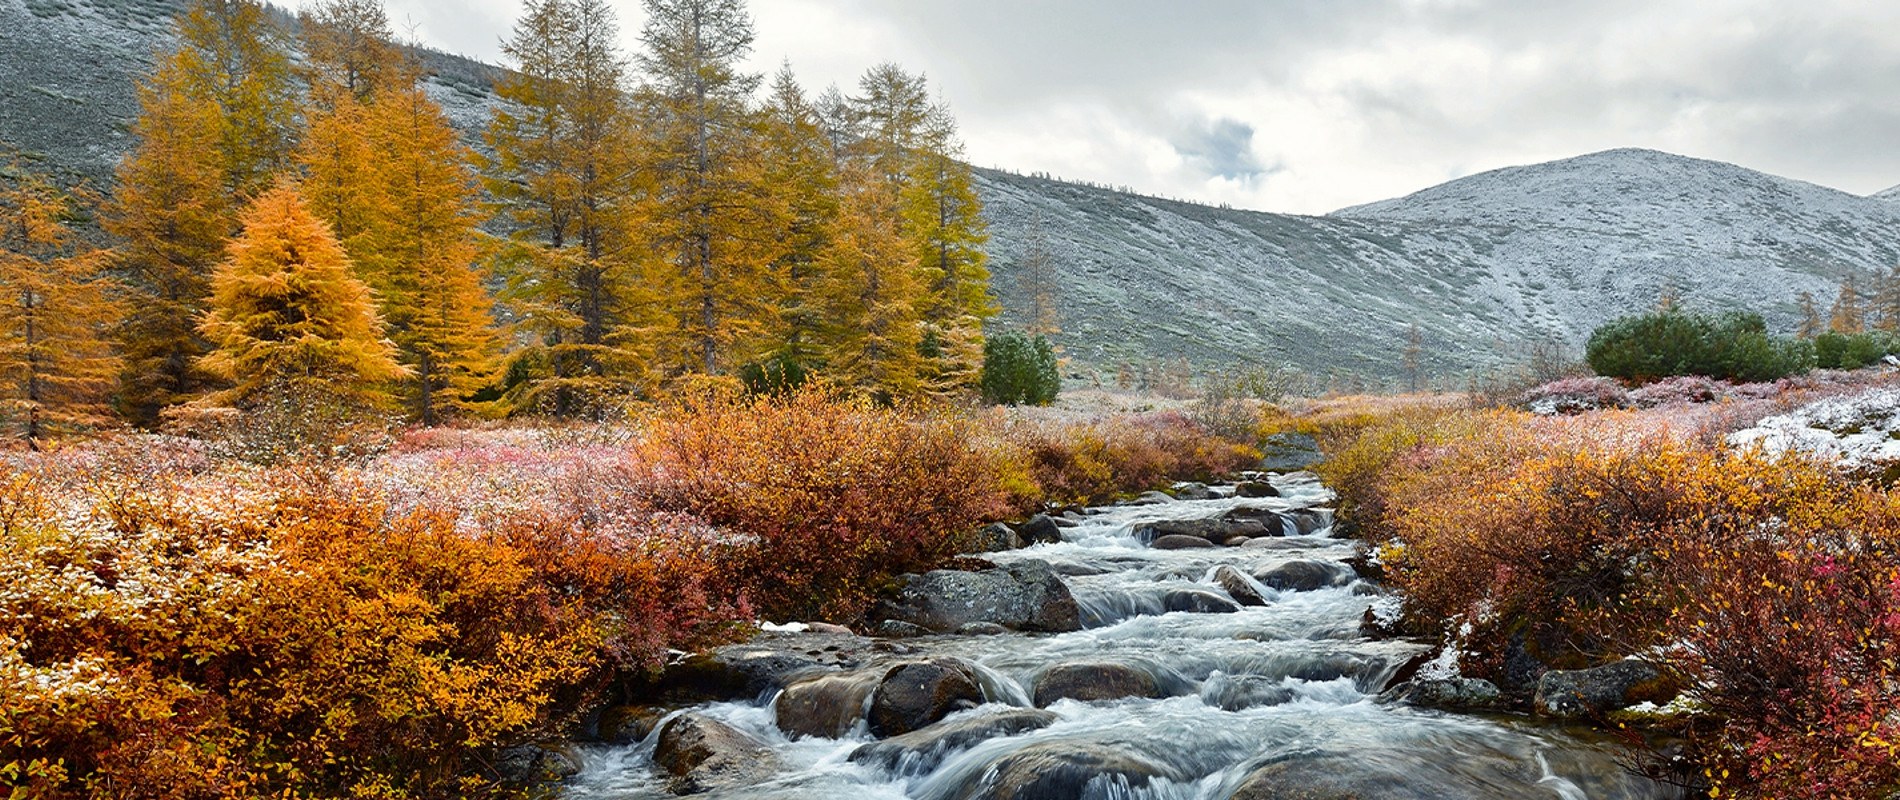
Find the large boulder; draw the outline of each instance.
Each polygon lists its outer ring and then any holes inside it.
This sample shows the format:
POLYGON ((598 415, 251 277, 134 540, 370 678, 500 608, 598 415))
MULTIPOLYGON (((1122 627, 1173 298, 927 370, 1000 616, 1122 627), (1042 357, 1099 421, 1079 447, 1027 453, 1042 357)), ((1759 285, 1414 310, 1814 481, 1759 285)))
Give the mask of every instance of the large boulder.
POLYGON ((1002 711, 940 722, 931 726, 860 747, 849 755, 850 762, 876 765, 888 770, 906 769, 921 773, 931 772, 949 754, 994 738, 1016 735, 1048 726, 1058 719, 1057 715, 1040 709, 1011 709, 1002 711))
POLYGON ((1201 549, 1212 548, 1217 546, 1213 541, 1198 536, 1178 535, 1165 535, 1155 538, 1150 546, 1154 549, 1163 550, 1201 549))
POLYGON ((680 706, 712 701, 761 699, 810 674, 856 668, 869 661, 874 643, 867 638, 849 634, 806 632, 763 632, 748 641, 686 656, 670 664, 655 679, 639 678, 622 687, 622 696, 648 702, 680 706))
POLYGON ((1046 514, 1037 514, 1016 527, 1016 532, 1026 544, 1055 543, 1062 541, 1061 528, 1055 520, 1046 514))
POLYGON ((1260 675, 1217 675, 1204 682, 1199 693, 1204 703, 1233 713, 1250 708, 1278 705, 1291 701, 1295 695, 1292 689, 1285 686, 1283 681, 1260 675))
POLYGON ((1067 800, 1086 797, 1129 797, 1158 779, 1184 781, 1188 778, 1175 769, 1125 747, 1108 745, 1080 745, 1068 742, 1048 742, 1023 748, 999 759, 982 773, 982 779, 964 791, 960 800, 1067 800))
POLYGON ((1539 678, 1534 703, 1536 710, 1545 715, 1560 717, 1584 717, 1595 716, 1630 706, 1644 699, 1668 699, 1656 697, 1662 675, 1654 665, 1640 660, 1627 659, 1583 670, 1549 670, 1539 678))
POLYGON ((1267 437, 1261 449, 1263 454, 1259 469, 1263 471, 1287 473, 1304 470, 1324 460, 1317 440, 1310 435, 1296 432, 1283 432, 1267 437))
POLYGON ((1332 753, 1304 753, 1268 763, 1251 772, 1231 796, 1233 800, 1282 800, 1289 797, 1304 800, 1441 800, 1452 796, 1464 800, 1512 800, 1549 794, 1538 787, 1539 776, 1524 765, 1486 753, 1461 753, 1452 758, 1400 750, 1381 750, 1376 759, 1360 754, 1332 753))
POLYGON ((1213 581, 1241 606, 1263 606, 1267 604, 1265 599, 1255 587, 1251 579, 1234 566, 1223 565, 1214 570, 1213 581))
POLYGON ((1287 562, 1255 573, 1254 578, 1265 586, 1282 591, 1310 591, 1324 588, 1346 586, 1356 578, 1351 568, 1337 562, 1310 560, 1297 560, 1287 562))
POLYGON ((1031 560, 974 572, 940 570, 918 575, 906 575, 900 589, 877 606, 876 616, 910 623, 937 632, 952 632, 972 622, 988 622, 1023 631, 1060 632, 1080 630, 1080 611, 1068 588, 1045 562, 1031 560))
POLYGON ((849 733, 864 716, 867 701, 883 679, 884 670, 867 669, 843 673, 819 675, 794 683, 778 695, 774 709, 776 724, 788 735, 837 739, 849 733))
POLYGON ((984 696, 973 667, 957 659, 938 660, 900 664, 887 671, 871 696, 868 719, 870 733, 881 738, 905 734, 926 727, 957 711, 973 708, 983 704, 984 696))
POLYGON ((1418 678, 1394 688, 1381 696, 1380 700, 1400 703, 1413 706, 1457 711, 1486 710, 1498 707, 1502 701, 1502 694, 1496 685, 1487 680, 1458 677, 1444 678, 1418 678))
POLYGON ((674 718, 661 729, 653 756, 654 765, 667 776, 669 789, 676 794, 690 794, 741 787, 758 781, 776 771, 778 762, 772 750, 763 742, 729 725, 696 713, 686 713, 674 718))
POLYGON ((1170 612, 1215 613, 1233 613, 1240 611, 1240 606, 1232 600, 1209 591, 1189 589, 1169 591, 1163 598, 1163 607, 1170 612))
POLYGON ((1050 667, 1035 680, 1033 692, 1035 706, 1045 707, 1065 698, 1087 702, 1114 700, 1131 697, 1160 697, 1160 691, 1155 677, 1145 670, 1126 664, 1111 662, 1067 662, 1050 667))

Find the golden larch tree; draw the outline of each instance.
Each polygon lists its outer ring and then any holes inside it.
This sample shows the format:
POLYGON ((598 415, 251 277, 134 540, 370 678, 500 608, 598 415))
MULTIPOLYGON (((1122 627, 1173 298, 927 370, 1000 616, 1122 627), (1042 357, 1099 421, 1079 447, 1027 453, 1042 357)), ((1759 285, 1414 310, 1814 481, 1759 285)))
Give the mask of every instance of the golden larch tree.
POLYGON ((825 374, 832 380, 885 400, 918 397, 924 390, 922 345, 923 333, 918 303, 924 289, 915 255, 899 231, 898 199, 889 183, 878 177, 867 163, 848 167, 841 182, 841 210, 818 264, 823 278, 821 297, 827 322, 824 351, 825 374))
POLYGON ((504 298, 530 339, 509 364, 507 398, 512 410, 546 412, 557 416, 598 415, 650 387, 650 352, 639 332, 655 324, 639 279, 646 248, 636 244, 628 204, 644 194, 634 180, 631 103, 625 89, 626 67, 611 10, 599 0, 529 0, 504 51, 516 68, 496 89, 507 105, 497 111, 486 135, 493 154, 485 163, 484 180, 499 213, 514 228, 497 261, 508 282, 504 298))
POLYGON ((786 287, 778 259, 786 214, 785 196, 772 185, 763 131, 768 122, 750 100, 761 79, 739 69, 754 40, 751 20, 741 0, 646 0, 645 48, 638 59, 646 80, 641 90, 644 168, 651 183, 644 212, 652 242, 664 262, 648 279, 671 314, 672 324, 661 333, 660 366, 670 375, 726 375, 769 351, 783 336, 779 312, 786 287))
POLYGON ((764 137, 768 187, 779 195, 784 215, 783 225, 778 228, 777 257, 772 269, 785 284, 778 313, 783 330, 778 350, 757 368, 764 379, 769 371, 778 373, 774 382, 795 381, 807 371, 822 367, 820 346, 826 321, 820 293, 824 282, 820 262, 839 214, 838 160, 817 109, 807 98, 788 66, 776 73, 765 109, 764 137))
POLYGON ((1816 302, 1811 292, 1802 291, 1797 298, 1797 320, 1796 337, 1803 339, 1813 339, 1825 330, 1816 302))
POLYGON ((213 302, 200 327, 215 348, 202 359, 201 367, 231 383, 231 388, 214 395, 214 402, 239 408, 262 391, 284 386, 315 385, 337 397, 374 403, 384 394, 386 385, 409 374, 396 360, 394 346, 386 340, 367 286, 353 276, 348 257, 326 224, 309 211, 295 186, 286 182, 260 196, 242 215, 242 233, 232 241, 212 280, 213 302))
POLYGON ((0 167, 0 403, 7 428, 35 449, 47 438, 113 423, 110 397, 120 365, 109 332, 118 320, 119 309, 114 301, 111 284, 100 276, 105 260, 75 235, 69 224, 76 210, 69 198, 41 176, 28 172, 17 163, 0 167))
POLYGON ((119 391, 121 409, 138 424, 155 425, 163 408, 197 397, 215 387, 215 381, 195 367, 209 347, 196 328, 209 292, 208 279, 227 239, 237 230, 236 210, 290 163, 297 131, 298 91, 284 35, 255 0, 198 0, 178 19, 178 45, 158 58, 156 68, 140 85, 140 113, 132 128, 137 143, 117 170, 117 187, 105 219, 106 229, 123 240, 116 267, 133 291, 130 313, 120 331, 125 366, 119 391))
POLYGON ((208 102, 190 97, 175 74, 161 72, 140 87, 141 114, 136 125, 138 144, 117 170, 117 187, 103 220, 105 228, 121 240, 115 261, 135 298, 118 333, 124 361, 119 400, 122 411, 137 424, 156 424, 163 409, 202 394, 216 382, 194 366, 209 347, 195 328, 209 290, 210 274, 236 222, 221 172, 210 157, 217 142, 217 109, 208 102))
POLYGON ((1861 298, 1854 277, 1851 273, 1843 281, 1836 299, 1829 312, 1828 327, 1829 332, 1844 334, 1854 334, 1863 332, 1865 328, 1865 321, 1861 298))
POLYGON ((373 103, 371 140, 378 155, 373 186, 381 198, 381 213, 355 247, 365 267, 358 272, 372 277, 391 336, 411 373, 398 392, 413 418, 427 425, 446 417, 478 411, 470 397, 493 381, 501 346, 488 296, 478 265, 483 256, 485 238, 477 226, 477 191, 468 153, 439 107, 416 86, 385 89, 373 103))

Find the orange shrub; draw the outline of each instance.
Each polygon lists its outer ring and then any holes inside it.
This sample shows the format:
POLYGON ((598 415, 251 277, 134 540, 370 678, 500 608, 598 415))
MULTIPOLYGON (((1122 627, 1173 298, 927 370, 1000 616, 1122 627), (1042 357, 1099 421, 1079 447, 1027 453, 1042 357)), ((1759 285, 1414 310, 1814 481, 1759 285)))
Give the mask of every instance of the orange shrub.
POLYGON ((157 797, 300 796, 461 797, 499 791, 484 756, 496 746, 558 733, 595 699, 620 666, 651 666, 668 646, 691 645, 737 612, 705 598, 698 523, 660 516, 641 523, 647 536, 605 537, 562 521, 521 515, 510 530, 463 531, 451 515, 430 509, 392 510, 374 490, 349 478, 228 468, 198 475, 197 466, 133 461, 95 451, 0 472, 0 739, 0 785, 33 796, 157 797))
POLYGON ((1110 502, 1120 495, 1164 487, 1174 480, 1207 479, 1253 466, 1261 456, 1250 442, 1234 442, 1215 435, 1188 416, 1174 411, 1081 420, 998 419, 1000 433, 1018 452, 1042 497, 1052 502, 1085 504, 1110 502))
POLYGON ((1721 450, 1693 431, 1676 435, 1662 418, 1616 413, 1553 421, 1504 412, 1393 419, 1365 430, 1331 467, 1382 545, 1389 575, 1407 594, 1407 614, 1421 628, 1443 630, 1465 651, 1467 670, 1497 676, 1515 640, 1555 667, 1578 667, 1633 653, 1660 658, 1715 722, 1692 727, 1708 780, 1728 795, 1771 797, 1886 797, 1900 786, 1900 621, 1900 500, 1891 489, 1853 483, 1823 464, 1721 450))
POLYGON ((734 555, 752 602, 770 618, 851 620, 864 611, 879 586, 893 574, 932 568, 965 549, 981 523, 1007 515, 1012 504, 1009 454, 967 417, 947 414, 923 415, 808 389, 783 398, 715 396, 654 411, 643 420, 632 468, 642 470, 645 500, 657 509, 687 513, 744 538, 734 555))

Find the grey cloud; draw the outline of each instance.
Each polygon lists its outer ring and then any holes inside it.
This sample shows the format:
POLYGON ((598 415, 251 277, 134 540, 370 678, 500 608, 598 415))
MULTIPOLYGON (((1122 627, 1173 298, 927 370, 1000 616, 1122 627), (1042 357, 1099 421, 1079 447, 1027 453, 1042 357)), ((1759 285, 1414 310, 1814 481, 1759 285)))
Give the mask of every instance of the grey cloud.
POLYGON ((1219 118, 1186 128, 1170 141, 1177 153, 1187 160, 1203 168, 1209 176, 1237 180, 1251 180, 1267 171, 1252 150, 1255 129, 1252 125, 1230 118, 1219 118))

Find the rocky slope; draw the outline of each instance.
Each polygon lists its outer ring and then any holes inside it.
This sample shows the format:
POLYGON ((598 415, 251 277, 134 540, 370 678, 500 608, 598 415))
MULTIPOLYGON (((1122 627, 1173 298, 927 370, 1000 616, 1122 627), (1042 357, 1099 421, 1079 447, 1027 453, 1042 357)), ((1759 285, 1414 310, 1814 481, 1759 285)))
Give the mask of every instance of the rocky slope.
MULTIPOLYGON (((1672 294, 1690 306, 1758 308, 1780 329, 1793 327, 1793 298, 1805 289, 1826 303, 1844 275, 1884 269, 1900 258, 1900 191, 1862 197, 1724 164, 1649 151, 1615 150, 1561 161, 1482 173, 1403 197, 1313 217, 1214 208, 981 169, 977 181, 990 218, 992 267, 1007 326, 1019 321, 1026 305, 1019 264, 1030 239, 1041 238, 1053 254, 1064 306, 1062 343, 1075 375, 1112 377, 1118 365, 1185 358, 1202 369, 1290 364, 1310 374, 1396 379, 1409 326, 1422 330, 1426 372, 1443 385, 1521 359, 1532 341, 1558 341, 1576 349, 1594 326, 1672 294)), ((129 141, 125 127, 136 111, 135 79, 170 40, 169 17, 185 0, 0 0, 0 141, 12 143, 70 178, 103 186, 129 141)), ((472 136, 493 105, 494 67, 430 52, 431 92, 472 136)))
POLYGON ((1613 150, 1550 163, 1485 172, 1400 198, 1311 217, 1216 209, 988 171, 980 179, 992 223, 991 250, 1006 306, 1013 307, 1015 263, 1038 228, 1055 254, 1068 302, 1064 342, 1070 353, 1091 364, 1178 354, 1199 363, 1285 361, 1309 370, 1345 369, 1383 377, 1397 374, 1408 326, 1417 322, 1423 334, 1427 371, 1443 378, 1512 362, 1535 340, 1554 340, 1577 348, 1595 326, 1618 315, 1651 308, 1667 293, 1694 307, 1758 309, 1777 327, 1791 329, 1797 293, 1810 290, 1825 304, 1849 272, 1866 276, 1900 260, 1900 206, 1883 197, 1862 197, 1725 164, 1642 150, 1613 150))

